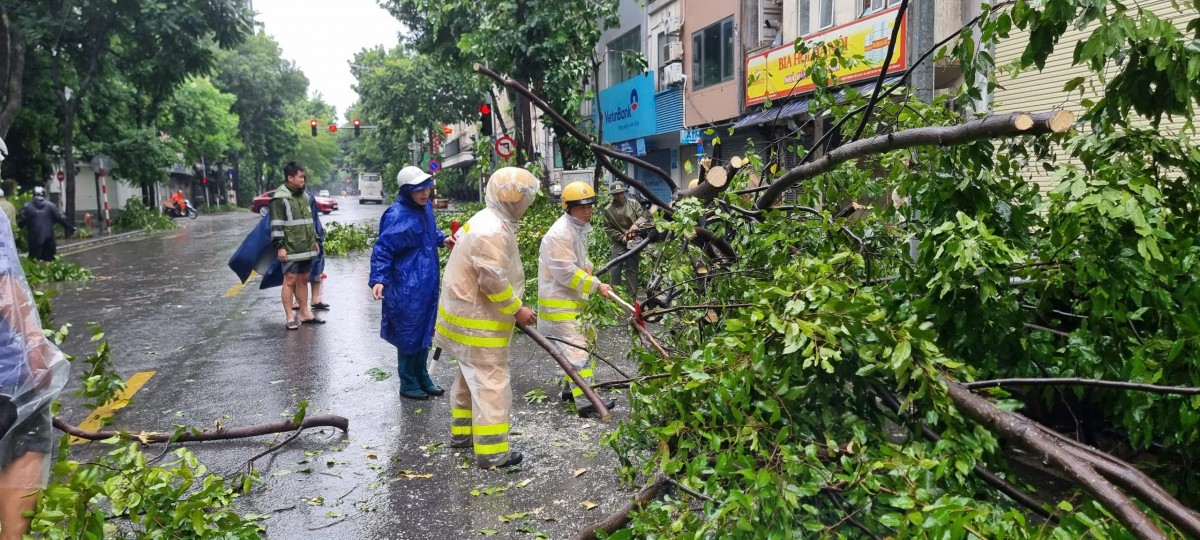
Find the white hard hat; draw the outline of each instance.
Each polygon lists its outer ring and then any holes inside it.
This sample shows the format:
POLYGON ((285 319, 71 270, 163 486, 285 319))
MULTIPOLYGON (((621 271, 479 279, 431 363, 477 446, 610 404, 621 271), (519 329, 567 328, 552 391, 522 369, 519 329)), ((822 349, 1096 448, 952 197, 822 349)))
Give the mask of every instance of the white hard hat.
POLYGON ((0 138, 0 162, 7 158, 9 152, 6 144, 2 138, 0 138))
POLYGON ((33 195, 36 197, 43 197, 45 196, 45 192, 44 188, 40 186, 36 186, 33 191, 33 195))
POLYGON ((403 168, 399 171, 396 178, 398 186, 412 185, 414 186, 423 183, 433 177, 418 167, 409 165, 403 168))

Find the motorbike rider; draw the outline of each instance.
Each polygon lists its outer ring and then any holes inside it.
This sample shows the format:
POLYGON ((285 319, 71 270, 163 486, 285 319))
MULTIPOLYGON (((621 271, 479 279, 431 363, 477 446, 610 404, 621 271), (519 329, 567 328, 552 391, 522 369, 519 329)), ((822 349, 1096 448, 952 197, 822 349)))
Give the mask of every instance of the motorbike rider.
POLYGON ((177 210, 178 214, 182 216, 187 215, 186 202, 180 189, 170 196, 170 205, 177 210))
MULTIPOLYGON (((588 339, 578 319, 592 291, 607 297, 612 293, 612 286, 604 283, 592 275, 593 265, 588 255, 588 234, 591 230, 590 222, 597 199, 594 189, 588 183, 576 181, 569 184, 562 190, 561 199, 564 212, 541 239, 538 272, 539 295, 538 304, 538 330, 548 337, 555 338, 554 344, 569 361, 584 380, 591 381, 594 371, 594 361, 589 365, 588 339)), ((572 382, 569 375, 564 377, 563 396, 565 401, 573 396, 578 416, 585 417, 596 415, 595 407, 572 382)), ((609 410, 615 406, 615 400, 605 403, 609 410)))
POLYGON ((58 208, 55 204, 46 200, 44 187, 39 186, 34 188, 34 198, 25 204, 18 214, 18 225, 26 228, 28 252, 29 258, 35 260, 52 261, 56 254, 56 244, 54 234, 54 224, 58 223, 63 227, 67 236, 74 234, 75 227, 58 208))
POLYGON ((458 234, 458 239, 445 267, 440 295, 434 343, 458 360, 459 373, 450 391, 452 417, 450 446, 456 448, 473 447, 477 466, 482 468, 511 466, 522 462, 522 453, 509 451, 509 428, 512 393, 510 382, 510 343, 515 323, 532 324, 536 319, 534 312, 522 304, 525 281, 516 235, 519 220, 534 201, 539 189, 539 182, 529 171, 514 167, 504 167, 492 174, 485 189, 486 207, 471 217, 458 234))

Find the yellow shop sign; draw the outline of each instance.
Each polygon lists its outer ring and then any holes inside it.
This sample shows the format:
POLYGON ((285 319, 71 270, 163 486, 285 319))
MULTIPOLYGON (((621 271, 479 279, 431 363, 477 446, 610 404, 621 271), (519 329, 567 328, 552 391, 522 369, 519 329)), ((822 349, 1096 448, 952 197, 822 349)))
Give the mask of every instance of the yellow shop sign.
MULTIPOLYGON (((854 66, 840 66, 835 72, 840 82, 847 83, 877 77, 883 65, 898 8, 892 8, 804 38, 811 46, 832 41, 841 41, 848 55, 862 55, 865 62, 854 66)), ((769 98, 775 99, 808 92, 815 88, 807 70, 813 65, 812 53, 798 53, 792 43, 746 58, 746 105, 759 104, 769 98)), ((898 72, 906 68, 906 30, 902 20, 897 45, 890 60, 889 73, 898 72)))

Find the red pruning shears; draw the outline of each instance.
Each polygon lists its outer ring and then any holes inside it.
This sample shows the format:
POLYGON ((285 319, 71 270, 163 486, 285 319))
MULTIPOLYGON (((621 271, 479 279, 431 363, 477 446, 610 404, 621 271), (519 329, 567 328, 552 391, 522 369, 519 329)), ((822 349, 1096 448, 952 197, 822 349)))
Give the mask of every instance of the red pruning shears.
MULTIPOLYGON (((460 228, 460 222, 457 220, 452 220, 450 224, 451 228, 451 237, 457 242, 457 233, 460 228)), ((453 246, 449 247, 452 251, 453 246)))

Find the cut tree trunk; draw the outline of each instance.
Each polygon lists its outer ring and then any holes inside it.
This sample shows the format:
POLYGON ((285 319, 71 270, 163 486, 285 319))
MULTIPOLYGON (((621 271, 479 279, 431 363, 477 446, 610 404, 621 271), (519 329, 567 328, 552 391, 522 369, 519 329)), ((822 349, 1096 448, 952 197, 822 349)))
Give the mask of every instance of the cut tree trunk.
POLYGON ((1066 132, 1074 123, 1074 114, 1065 110, 1036 114, 1014 113, 990 116, 951 126, 934 126, 909 129, 890 134, 880 135, 841 146, 816 159, 793 168, 769 185, 756 202, 756 209, 763 210, 774 205, 785 191, 804 180, 832 170, 838 164, 860 157, 920 146, 963 144, 979 140, 1066 132))

